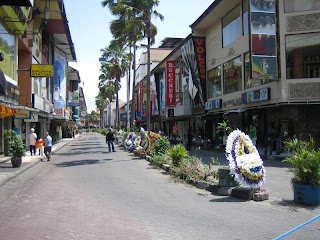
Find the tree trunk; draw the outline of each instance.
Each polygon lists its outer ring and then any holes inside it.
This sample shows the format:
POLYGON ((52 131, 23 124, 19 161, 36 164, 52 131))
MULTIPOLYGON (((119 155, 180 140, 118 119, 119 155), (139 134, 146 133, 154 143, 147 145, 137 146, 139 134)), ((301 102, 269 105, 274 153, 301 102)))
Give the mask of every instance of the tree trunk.
POLYGON ((148 135, 150 138, 150 117, 151 119, 150 112, 150 78, 150 41, 151 43, 150 34, 150 21, 149 19, 148 26, 148 40, 147 61, 148 61, 147 68, 147 127, 148 135))
POLYGON ((135 125, 134 127, 135 113, 135 90, 136 74, 136 42, 134 42, 133 45, 134 50, 133 59, 133 82, 132 86, 133 84, 132 93, 132 105, 131 109, 132 113, 131 124, 133 132, 134 130, 135 125))
POLYGON ((118 89, 118 83, 120 79, 119 80, 117 76, 115 83, 116 83, 115 89, 116 91, 116 117, 115 115, 116 123, 116 129, 119 130, 120 130, 120 126, 119 111, 119 104, 118 89))
MULTIPOLYGON (((127 80, 128 78, 127 85, 127 112, 126 117, 127 121, 126 126, 126 131, 128 131, 130 127, 130 90, 131 74, 131 68, 130 66, 127 72, 127 80)), ((131 45, 130 47, 130 55, 131 53, 131 45)))

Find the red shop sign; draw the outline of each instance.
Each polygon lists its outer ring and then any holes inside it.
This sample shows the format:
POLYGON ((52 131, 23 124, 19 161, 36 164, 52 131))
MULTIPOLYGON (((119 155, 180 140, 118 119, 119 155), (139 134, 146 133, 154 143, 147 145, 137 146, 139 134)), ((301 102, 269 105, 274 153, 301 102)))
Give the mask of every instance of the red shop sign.
POLYGON ((176 105, 175 88, 175 61, 166 61, 166 77, 167 81, 166 88, 167 92, 166 97, 166 105, 169 106, 174 106, 176 105))

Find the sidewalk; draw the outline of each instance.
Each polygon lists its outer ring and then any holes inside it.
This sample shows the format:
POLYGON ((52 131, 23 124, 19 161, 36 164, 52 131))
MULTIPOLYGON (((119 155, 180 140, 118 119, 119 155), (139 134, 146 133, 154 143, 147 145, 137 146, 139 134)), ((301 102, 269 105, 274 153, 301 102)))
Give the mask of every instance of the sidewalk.
MULTIPOLYGON (((26 151, 26 156, 22 158, 22 163, 20 167, 18 168, 13 168, 11 162, 11 156, 4 156, 0 157, 0 187, 4 184, 22 173, 33 166, 37 164, 41 161, 41 157, 45 160, 45 156, 34 155, 32 156, 30 155, 30 151, 26 151)), ((53 144, 52 150, 52 154, 59 150, 79 136, 78 134, 73 138, 64 138, 59 140, 53 144)), ((38 148, 37 150, 37 155, 38 153, 38 148)))

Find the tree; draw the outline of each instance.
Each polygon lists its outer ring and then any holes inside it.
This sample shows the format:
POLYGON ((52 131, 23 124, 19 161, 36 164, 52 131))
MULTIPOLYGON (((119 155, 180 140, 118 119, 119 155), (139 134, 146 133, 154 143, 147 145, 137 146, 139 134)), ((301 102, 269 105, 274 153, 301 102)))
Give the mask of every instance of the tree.
POLYGON ((129 67, 131 56, 130 54, 126 52, 126 48, 116 40, 112 40, 109 46, 101 50, 103 53, 99 60, 101 63, 101 71, 105 75, 107 79, 115 79, 116 106, 116 128, 120 127, 119 104, 118 93, 119 89, 119 85, 121 78, 125 76, 126 71, 129 67))
POLYGON ((102 128, 106 127, 104 125, 104 110, 106 107, 107 103, 106 98, 106 93, 102 90, 101 92, 101 88, 98 94, 95 99, 95 101, 96 105, 100 112, 100 127, 102 128))
MULTIPOLYGON (((119 39, 126 40, 130 39, 134 44, 138 41, 147 38, 148 42, 147 48, 148 54, 147 81, 147 102, 150 102, 150 47, 153 42, 154 44, 154 38, 157 32, 156 27, 152 24, 151 17, 159 17, 162 21, 164 17, 153 8, 159 5, 159 0, 130 0, 132 1, 124 0, 106 0, 102 2, 103 7, 104 6, 108 5, 110 10, 113 15, 119 16, 118 21, 113 22, 111 26, 111 31, 115 37, 119 39)), ((150 109, 148 106, 147 111, 147 129, 150 133, 150 109)), ((134 49, 134 71, 133 88, 135 85, 135 46, 134 49)), ((133 116, 132 121, 134 118, 134 88, 133 90, 132 102, 133 116)))
POLYGON ((99 117, 98 113, 95 111, 91 111, 89 115, 88 116, 89 122, 93 123, 97 123, 96 122, 99 117))

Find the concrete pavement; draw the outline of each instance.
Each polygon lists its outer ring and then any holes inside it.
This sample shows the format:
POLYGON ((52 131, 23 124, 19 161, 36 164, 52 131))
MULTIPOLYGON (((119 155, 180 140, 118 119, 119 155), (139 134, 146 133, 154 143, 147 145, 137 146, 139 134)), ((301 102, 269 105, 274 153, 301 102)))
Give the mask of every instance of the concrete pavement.
MULTIPOLYGON (((262 155, 264 161, 264 165, 266 169, 266 184, 262 187, 269 192, 270 200, 275 200, 279 201, 286 200, 293 200, 293 192, 291 188, 291 182, 292 174, 287 171, 291 164, 281 161, 289 154, 285 153, 281 153, 281 155, 271 155, 266 156, 262 155)), ((11 161, 10 162, 11 157, 0 157, 0 186, 1 186, 8 181, 14 178, 28 169, 39 163, 42 157, 38 155, 34 156, 30 156, 30 152, 28 150, 25 157, 23 157, 22 164, 20 168, 12 168, 11 161)), ((219 163, 216 167, 223 165, 228 165, 228 161, 226 159, 224 151, 218 150, 213 150, 209 151, 205 150, 196 150, 192 149, 189 153, 190 155, 194 155, 201 158, 204 163, 209 163, 211 160, 211 158, 217 158, 219 163)), ((58 141, 53 145, 52 150, 53 155, 57 151, 65 146, 75 139, 75 138, 63 138, 58 141)), ((259 153, 264 153, 264 148, 259 148, 259 153)), ((76 135, 76 139, 77 137, 80 135, 76 135)))
MULTIPOLYGON (((14 178, 22 173, 40 162, 42 157, 46 162, 45 157, 46 156, 42 156, 36 155, 31 156, 30 151, 26 151, 26 156, 22 158, 22 163, 20 167, 18 168, 13 168, 11 162, 11 156, 4 156, 0 157, 0 187, 8 181, 14 178)), ((75 138, 64 138, 59 140, 53 144, 52 150, 52 154, 59 150, 79 136, 80 135, 76 135, 75 138)), ((38 155, 38 151, 37 149, 37 153, 38 155)))

